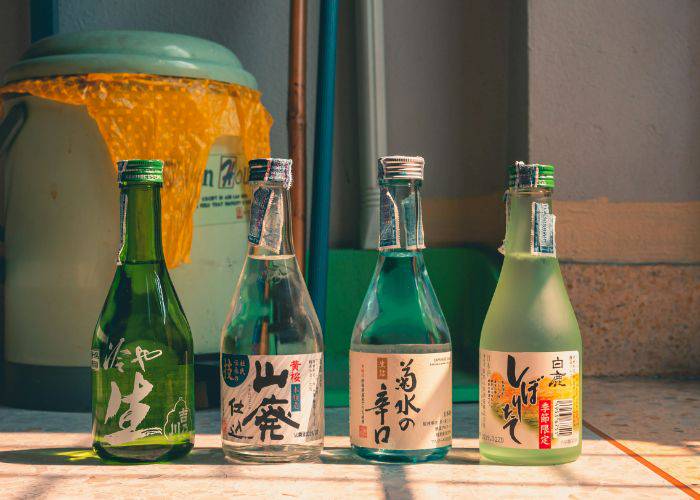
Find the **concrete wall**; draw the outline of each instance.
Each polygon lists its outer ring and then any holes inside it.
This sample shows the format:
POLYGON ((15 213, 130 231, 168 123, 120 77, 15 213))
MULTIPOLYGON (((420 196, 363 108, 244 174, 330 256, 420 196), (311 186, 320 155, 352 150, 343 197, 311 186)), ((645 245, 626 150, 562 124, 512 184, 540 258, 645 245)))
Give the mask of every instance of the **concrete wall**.
MULTIPOLYGON (((571 5, 553 0, 529 2, 438 0, 428 3, 417 0, 384 0, 389 151, 422 153, 428 162, 424 192, 428 214, 461 206, 464 218, 457 223, 438 221, 435 229, 426 224, 427 236, 433 244, 475 241, 495 244, 502 235, 500 195, 505 164, 520 155, 557 165, 557 199, 581 202, 604 197, 611 202, 692 202, 700 197, 700 4, 692 0, 653 0, 610 2, 603 0, 583 0, 571 5), (482 206, 480 217, 471 217, 482 206)), ((258 80, 265 104, 275 119, 271 138, 273 154, 287 155, 286 106, 289 5, 285 0, 208 0, 195 9, 189 1, 87 0, 59 0, 59 28, 61 32, 95 29, 143 29, 178 32, 211 39, 232 49, 258 80)), ((338 66, 333 222, 332 241, 337 247, 356 243, 357 179, 357 138, 355 38, 354 2, 341 2, 338 66)), ((3 0, 1 5, 5 21, 0 38, 0 68, 15 60, 28 43, 28 10, 26 3, 3 0)), ((309 1, 308 72, 309 161, 312 155, 319 1, 309 1)))
POLYGON ((4 73, 6 69, 17 61, 29 44, 29 15, 28 2, 18 2, 15 0, 0 0, 0 73, 4 73))
MULTIPOLYGON (((427 162, 424 190, 426 215, 433 225, 427 227, 431 243, 451 243, 467 241, 486 241, 495 245, 503 235, 503 208, 499 197, 493 194, 502 190, 506 160, 508 4, 505 0, 464 2, 460 0, 440 0, 429 2, 418 0, 384 0, 388 154, 422 154, 427 162), (481 211, 483 218, 438 217, 447 205, 466 199, 487 199, 489 203, 481 211)), ((338 57, 335 157, 331 222, 331 245, 335 247, 355 246, 358 242, 359 186, 359 170, 375 166, 358 164, 358 139, 357 94, 351 79, 356 78, 355 35, 355 12, 353 2, 341 2, 338 57)))
MULTIPOLYGON (((576 2, 483 0, 384 0, 387 71, 388 144, 390 152, 423 154, 427 160, 424 213, 428 245, 481 243, 495 249, 504 233, 502 195, 505 164, 517 158, 556 164, 556 200, 558 249, 563 271, 584 334, 588 373, 697 373, 700 353, 700 77, 700 3, 693 0, 580 0, 576 2)), ((277 122, 272 130, 272 154, 287 155, 286 106, 289 5, 286 0, 207 0, 194 7, 189 0, 121 0, 59 0, 60 30, 113 29, 144 29, 185 33, 214 40, 232 49, 258 80, 265 104, 277 122)), ((357 242, 359 168, 357 146, 357 62, 355 58, 355 3, 341 1, 336 99, 335 148, 331 241, 333 246, 354 246, 357 242)), ((23 2, 1 1, 0 67, 6 67, 28 42, 28 11, 23 2)), ((309 165, 312 157, 319 0, 309 0, 308 69, 309 165)))
MULTIPOLYGON (((483 241, 495 245, 503 235, 502 205, 498 193, 502 187, 506 154, 508 26, 509 2, 442 0, 428 3, 417 0, 385 0, 385 29, 387 64, 388 151, 424 154, 429 165, 424 191, 427 215, 441 213, 446 205, 477 197, 481 210, 465 210, 472 215, 464 220, 436 220, 434 230, 427 226, 431 244, 483 241)), ((289 5, 286 0, 208 0, 195 9, 189 1, 87 0, 59 0, 59 32, 98 29, 139 29, 181 33, 211 39, 233 50, 258 81, 264 103, 275 119, 271 135, 272 153, 283 156, 287 155, 286 108, 289 5)), ((331 245, 336 247, 355 246, 358 240, 359 176, 357 155, 357 106, 355 44, 355 3, 340 2, 334 165, 331 223, 331 245)), ((319 1, 309 1, 308 58, 308 158, 311 165, 313 145, 319 1)))
MULTIPOLYGON (((485 220, 468 219, 457 235, 451 233, 452 221, 439 221, 431 241, 453 243, 464 239, 483 240, 495 244, 503 234, 501 202, 493 194, 501 189, 506 158, 507 2, 467 2, 448 0, 426 3, 419 0, 385 0, 386 25, 388 140, 389 151, 422 153, 428 161, 428 175, 425 185, 426 211, 439 214, 444 203, 472 196, 487 196, 489 201, 485 220)), ((273 155, 287 155, 286 111, 288 36, 288 2, 284 0, 244 1, 208 0, 202 8, 193 9, 188 1, 153 1, 59 0, 59 28, 61 32, 95 29, 140 29, 183 33, 210 39, 232 49, 258 80, 264 103, 275 119, 271 137, 273 155)), ((359 169, 357 153, 357 106, 355 44, 355 7, 353 2, 340 2, 334 163, 331 222, 331 244, 335 247, 357 245, 359 202, 359 169)), ((308 65, 308 161, 312 165, 319 2, 312 0, 309 4, 308 65)))
MULTIPOLYGON (((105 0, 59 0, 59 32, 101 29, 133 29, 182 33, 212 40, 234 51, 246 69, 256 77, 264 104, 275 120, 271 133, 272 155, 288 156, 286 120, 287 102, 289 23, 289 2, 285 0, 205 0, 196 6, 189 0, 153 0, 145 2, 138 0, 123 0, 116 2, 105 0)), ((356 110, 354 36, 354 2, 341 2, 338 44, 337 85, 337 105, 335 125, 333 200, 331 239, 334 246, 351 245, 355 243, 357 232, 355 217, 360 206, 355 194, 358 188, 357 165, 357 125, 356 110)), ((319 0, 308 0, 307 69, 307 166, 312 169, 319 12, 319 0)), ((309 174, 307 190, 310 207, 311 178, 309 174)))
POLYGON ((551 162, 557 165, 557 196, 561 201, 565 239, 560 243, 564 256, 574 260, 632 263, 659 262, 700 262, 700 86, 700 4, 691 0, 606 2, 602 0, 585 0, 569 5, 547 0, 528 3, 527 21, 529 62, 527 78, 528 98, 528 151, 530 160, 551 162), (587 241, 597 242, 594 249, 587 241))
POLYGON ((429 245, 479 242, 495 248, 503 235, 502 176, 504 164, 519 158, 556 164, 556 201, 558 250, 564 277, 582 329, 588 374, 698 373, 697 359, 700 354, 700 58, 700 4, 692 1, 583 0, 578 2, 540 1, 493 3, 440 1, 441 10, 432 3, 385 0, 389 136, 390 148, 422 152, 429 161, 425 186, 425 228, 429 245))
POLYGON ((426 159, 426 172, 423 193, 426 198, 449 198, 482 195, 502 190, 506 163, 507 79, 507 5, 505 1, 485 2, 446 0, 431 3, 420 0, 386 0, 384 10, 387 89, 388 148, 391 153, 422 154, 426 159))
POLYGON ((639 0, 625 1, 587 0, 563 3, 556 0, 537 0, 529 3, 530 91, 530 159, 552 162, 557 165, 558 197, 569 200, 582 200, 606 196, 612 201, 691 201, 700 199, 700 36, 700 3, 693 0, 639 0))
POLYGON ((525 132, 529 160, 555 163, 557 167, 556 211, 559 254, 564 262, 562 270, 582 329, 588 374, 698 373, 700 351, 700 127, 700 3, 689 0, 658 1, 654 0, 609 2, 602 0, 585 0, 565 3, 552 0, 527 1, 525 20, 528 65, 525 79, 528 115, 525 132))
POLYGON ((426 171, 423 191, 426 238, 429 245, 456 245, 466 241, 485 243, 495 248, 503 237, 504 227, 502 196, 508 152, 508 68, 509 20, 514 4, 505 0, 483 1, 442 0, 430 2, 418 0, 384 0, 387 94, 388 146, 389 153, 422 154, 426 159, 426 171))
MULTIPOLYGON (((245 68, 255 76, 263 96, 263 102, 273 115, 275 122, 271 134, 272 154, 285 155, 287 150, 286 114, 287 102, 289 23, 289 3, 283 0, 208 0, 196 3, 188 0, 173 1, 167 0, 121 0, 117 2, 109 0, 59 0, 59 32, 66 32, 102 29, 124 29, 172 32, 200 37, 220 43, 235 52, 245 68)), ((318 0, 312 0, 309 4, 308 50, 310 55, 317 52, 318 0)), ((316 64, 309 64, 307 78, 314 83, 316 64)), ((308 87, 310 105, 315 104, 315 85, 308 87)))

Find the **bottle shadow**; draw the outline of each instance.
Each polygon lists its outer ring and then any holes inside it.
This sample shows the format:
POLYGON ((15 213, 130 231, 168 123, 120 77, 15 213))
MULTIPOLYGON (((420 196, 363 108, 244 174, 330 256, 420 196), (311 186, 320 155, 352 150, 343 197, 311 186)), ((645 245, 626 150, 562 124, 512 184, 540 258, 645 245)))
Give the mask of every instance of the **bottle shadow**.
MULTIPOLYGON (((396 466, 415 465, 410 463, 395 463, 367 460, 356 455, 350 448, 344 447, 326 447, 320 457, 320 462, 326 464, 351 465, 363 465, 396 466)), ((480 458, 478 448, 452 448, 445 458, 427 463, 443 464, 476 465, 489 463, 480 458)))
MULTIPOLYGON (((131 466, 146 465, 156 463, 165 463, 189 465, 233 465, 225 460, 221 448, 217 447, 193 449, 187 456, 168 462, 128 463, 101 460, 91 448, 43 448, 10 450, 0 451, 0 463, 35 465, 118 466, 127 465, 131 466)), ((349 447, 325 447, 319 459, 312 462, 328 465, 375 465, 392 467, 411 464, 399 463, 390 463, 367 460, 356 455, 349 447)), ((431 463, 441 463, 467 465, 489 464, 481 459, 477 448, 452 448, 445 458, 431 463)), ((250 462, 244 465, 257 465, 250 462)), ((262 465, 277 465, 275 464, 258 464, 262 465)))
POLYGON ((38 448, 34 449, 24 449, 0 451, 0 463, 36 465, 77 465, 81 466, 90 465, 108 465, 100 459, 91 448, 38 448))

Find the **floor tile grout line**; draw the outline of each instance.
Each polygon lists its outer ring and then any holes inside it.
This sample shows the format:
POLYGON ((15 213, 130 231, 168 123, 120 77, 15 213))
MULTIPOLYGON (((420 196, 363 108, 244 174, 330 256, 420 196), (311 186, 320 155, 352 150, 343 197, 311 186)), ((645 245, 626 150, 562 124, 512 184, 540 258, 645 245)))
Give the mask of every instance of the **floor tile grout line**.
POLYGON ((587 428, 641 464, 685 493, 696 500, 700 500, 700 494, 695 490, 642 456, 591 424, 584 419, 583 423, 587 428))

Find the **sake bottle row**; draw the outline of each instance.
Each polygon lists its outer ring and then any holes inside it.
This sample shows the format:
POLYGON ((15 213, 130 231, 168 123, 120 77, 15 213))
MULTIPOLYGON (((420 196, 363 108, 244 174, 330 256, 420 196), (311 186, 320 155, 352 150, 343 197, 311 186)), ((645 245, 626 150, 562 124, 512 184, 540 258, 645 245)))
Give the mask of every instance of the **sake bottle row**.
MULTIPOLYGON (((547 464, 574 461, 581 452, 581 338, 556 259, 555 220, 551 203, 554 167, 520 162, 509 168, 506 233, 502 274, 483 326, 480 346, 479 437, 482 456, 496 461, 515 464, 547 464)), ((315 460, 322 453, 324 436, 324 380, 323 335, 293 249, 289 190, 292 184, 291 159, 256 159, 249 162, 249 180, 252 190, 248 252, 221 335, 221 432, 224 457, 233 462, 282 462, 315 460)), ((452 343, 449 330, 426 269, 421 194, 425 165, 422 157, 392 156, 379 158, 380 226, 378 260, 351 337, 349 359, 349 431, 352 448, 359 456, 372 461, 413 463, 444 458, 452 444, 452 343)), ((121 243, 115 276, 96 327, 92 347, 93 393, 93 447, 101 458, 120 462, 165 461, 185 455, 194 442, 194 387, 192 336, 163 259, 160 229, 160 192, 163 163, 157 160, 128 160, 117 164, 121 199, 121 243)))

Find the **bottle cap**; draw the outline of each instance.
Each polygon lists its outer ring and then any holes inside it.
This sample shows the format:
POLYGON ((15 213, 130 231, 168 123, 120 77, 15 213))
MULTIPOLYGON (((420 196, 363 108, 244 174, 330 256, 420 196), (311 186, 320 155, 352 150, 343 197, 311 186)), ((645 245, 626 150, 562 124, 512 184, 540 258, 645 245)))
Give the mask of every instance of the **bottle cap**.
POLYGON ((397 155, 395 156, 386 156, 378 158, 378 180, 423 180, 424 162, 424 158, 419 156, 403 156, 397 155))
POLYGON ((290 188, 292 184, 292 160, 279 158, 261 158, 249 160, 249 182, 272 184, 280 185, 286 189, 290 188))
POLYGON ((530 164, 526 164, 521 161, 517 161, 508 167, 508 172, 509 176, 508 183, 508 187, 517 189, 524 188, 547 188, 551 189, 555 187, 554 176, 554 165, 530 164))
POLYGON ((155 159, 131 159, 127 160, 121 160, 117 162, 118 170, 118 182, 120 186, 131 184, 163 184, 163 161, 155 159))

